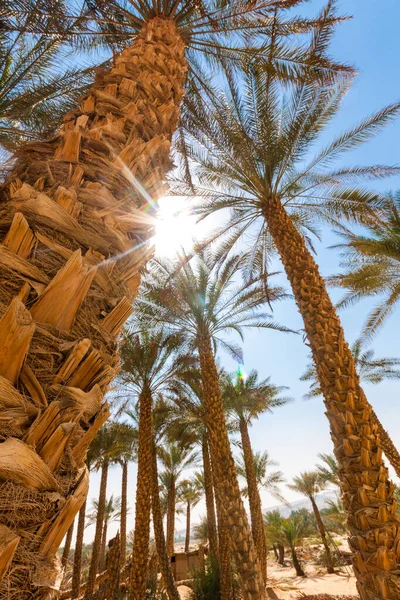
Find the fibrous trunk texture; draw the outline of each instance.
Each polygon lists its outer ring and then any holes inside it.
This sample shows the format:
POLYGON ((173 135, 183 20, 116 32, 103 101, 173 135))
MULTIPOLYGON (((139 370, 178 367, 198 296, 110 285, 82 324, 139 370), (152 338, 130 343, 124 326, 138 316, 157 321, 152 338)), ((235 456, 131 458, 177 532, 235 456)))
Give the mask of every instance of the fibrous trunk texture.
POLYGON ((50 595, 60 572, 55 556, 58 548, 87 494, 87 478, 83 470, 88 445, 109 414, 104 395, 119 366, 116 337, 132 309, 131 304, 139 285, 139 272, 153 252, 148 243, 153 231, 151 203, 163 194, 161 182, 172 165, 169 157, 172 135, 176 128, 187 67, 183 43, 172 20, 156 18, 149 21, 131 45, 116 57, 110 70, 99 71, 95 85, 77 109, 68 114, 59 133, 48 142, 31 144, 19 152, 12 175, 0 190, 0 332, 2 347, 0 354, 0 523, 10 528, 21 540, 16 549, 12 566, 0 584, 0 595, 23 600, 37 593, 44 599, 47 588, 50 595))
POLYGON ((122 473, 121 496, 121 506, 120 529, 120 546, 121 568, 125 567, 126 559, 126 545, 127 523, 127 498, 128 476, 128 461, 124 460, 122 464, 122 473))
POLYGON ((332 556, 326 534, 326 530, 323 522, 317 504, 312 496, 310 499, 317 524, 318 529, 325 549, 327 566, 327 573, 334 573, 334 565, 332 556))
POLYGON ((100 560, 103 529, 105 510, 108 472, 108 464, 107 460, 104 460, 101 469, 101 477, 96 520, 95 535, 93 543, 91 560, 85 594, 85 599, 89 599, 93 593, 100 560))
POLYGON ((154 533, 157 552, 161 568, 161 572, 164 584, 167 594, 169 600, 180 600, 180 596, 177 590, 171 568, 170 558, 167 551, 163 525, 163 521, 160 502, 156 444, 152 437, 152 449, 151 464, 152 468, 151 489, 151 501, 154 533))
POLYGON ((303 318, 306 332, 311 348, 326 406, 336 458, 338 462, 341 489, 350 531, 350 543, 358 589, 362 600, 396 600, 400 594, 399 566, 400 556, 400 523, 396 515, 396 504, 393 497, 394 488, 382 459, 382 450, 376 424, 372 417, 371 408, 360 385, 353 358, 337 315, 317 266, 302 237, 293 225, 278 198, 272 198, 265 203, 265 216, 273 239, 292 287, 296 302, 303 318))
POLYGON ((106 549, 107 541, 108 523, 106 515, 105 516, 103 524, 103 528, 101 542, 100 556, 99 557, 98 572, 102 572, 105 570, 106 566, 106 549))
POLYGON ((207 438, 207 434, 204 432, 202 439, 202 454, 204 477, 204 482, 206 506, 207 520, 210 553, 216 561, 218 557, 218 545, 217 530, 215 509, 213 485, 213 477, 207 438))
POLYGON ((251 518, 252 534, 260 563, 263 580, 265 585, 267 577, 267 555, 266 538, 264 530, 264 524, 262 512, 262 508, 260 495, 258 487, 253 454, 247 423, 244 418, 240 418, 240 430, 242 446, 248 490, 249 505, 251 518))
POLYGON ((191 517, 191 507, 189 502, 187 503, 186 512, 186 524, 185 545, 185 553, 189 552, 190 542, 190 537, 191 517))
POLYGON ((136 496, 134 537, 130 578, 130 600, 141 600, 145 597, 149 554, 152 473, 152 395, 147 389, 140 394, 139 403, 139 429, 138 452, 138 466, 136 496))
POLYGON ((232 576, 233 570, 231 564, 230 534, 227 516, 223 509, 223 502, 217 481, 215 487, 214 485, 218 525, 218 560, 220 587, 220 600, 233 600, 233 587, 232 576))
POLYGON ((371 414, 373 419, 377 426, 377 431, 379 438, 380 444, 385 455, 392 466, 398 478, 400 478, 400 453, 394 445, 388 433, 384 428, 371 406, 371 414))
POLYGON ((72 592, 71 596, 72 600, 77 599, 79 596, 81 577, 82 554, 83 546, 83 541, 85 525, 86 504, 86 500, 85 500, 79 512, 77 531, 74 554, 73 566, 72 585, 72 592))
POLYGON ((71 545, 73 535, 74 527, 74 521, 68 530, 66 538, 61 561, 63 569, 67 568, 66 567, 68 562, 71 545))
POLYGON ((167 504, 167 520, 166 529, 167 551, 170 557, 175 553, 174 546, 175 524, 176 493, 176 486, 174 477, 171 477, 170 487, 168 491, 167 504))
POLYGON ((226 517, 230 538, 231 548, 237 568, 239 582, 244 600, 265 598, 263 579, 261 575, 260 566, 250 530, 246 512, 241 497, 234 460, 232 454, 225 421, 224 410, 217 369, 210 339, 202 336, 198 342, 199 353, 202 381, 204 392, 204 405, 213 469, 222 503, 222 510, 226 517))

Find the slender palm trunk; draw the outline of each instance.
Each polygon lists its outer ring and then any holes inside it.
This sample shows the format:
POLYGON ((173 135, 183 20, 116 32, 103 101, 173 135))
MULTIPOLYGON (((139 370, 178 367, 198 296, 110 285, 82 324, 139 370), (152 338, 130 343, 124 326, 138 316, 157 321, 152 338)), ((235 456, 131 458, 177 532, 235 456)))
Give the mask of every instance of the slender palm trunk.
POLYGON ((94 591, 95 582, 98 571, 101 549, 101 543, 102 537, 105 508, 107 486, 108 470, 108 461, 104 459, 101 470, 101 478, 96 521, 95 535, 93 545, 92 554, 85 594, 85 599, 89 599, 94 591))
POLYGON ((216 506, 218 522, 218 547, 219 551, 218 556, 218 561, 220 584, 220 600, 233 600, 233 585, 232 578, 231 553, 229 527, 227 516, 223 509, 223 500, 217 484, 214 486, 215 492, 216 506))
POLYGON ((103 572, 106 568, 106 555, 107 537, 108 523, 107 518, 105 518, 103 524, 103 529, 101 542, 101 546, 99 559, 99 563, 98 572, 103 572))
POLYGON ((82 556, 83 542, 85 523, 86 504, 86 500, 85 500, 79 512, 77 531, 74 554, 73 568, 72 585, 72 592, 71 596, 72 600, 78 599, 79 595, 81 579, 81 572, 82 556))
POLYGON ((168 489, 167 510, 167 531, 166 535, 167 539, 167 550, 169 555, 172 556, 175 552, 174 547, 175 525, 176 494, 176 483, 174 477, 171 477, 171 483, 169 491, 168 489))
POLYGON ((278 564, 282 565, 282 566, 284 565, 285 553, 285 549, 283 544, 278 544, 278 554, 279 556, 278 560, 278 564))
POLYGON ((151 491, 151 501, 154 532, 157 552, 161 567, 162 576, 167 593, 168 600, 180 600, 180 596, 177 590, 171 569, 170 558, 167 551, 164 532, 162 515, 160 503, 158 475, 157 456, 155 441, 152 436, 152 449, 151 464, 152 468, 151 491))
POLYGON ((190 537, 191 517, 191 507, 189 502, 187 503, 186 512, 186 525, 185 546, 185 553, 189 553, 190 541, 190 537))
MULTIPOLYGON (((1 513, 0 524, 12 528, 20 539, 13 565, 0 583, 0 597, 13 594, 24 600, 37 592, 44 596, 43 577, 48 581, 50 568, 55 582, 58 576, 57 562, 52 559, 87 495, 88 481, 82 470, 88 446, 109 413, 102 397, 119 368, 116 337, 121 327, 130 314, 140 279, 140 271, 153 253, 146 241, 152 236, 153 222, 142 217, 148 213, 145 196, 157 200, 163 193, 162 181, 171 166, 170 155, 171 139, 177 125, 187 67, 184 44, 172 19, 154 18, 145 24, 131 46, 115 57, 112 68, 98 73, 96 82, 86 98, 66 116, 59 133, 49 141, 31 144, 20 151, 11 176, 0 189, 1 252, 0 277, 0 337, 7 342, 1 348, 0 375, 7 381, 0 392, 0 409, 2 413, 0 457, 5 461, 11 454, 18 468, 10 469, 9 482, 18 488, 19 504, 1 513), (44 493, 43 510, 36 510, 27 526, 24 508, 30 501, 32 487, 44 493), (6 420, 10 393, 23 418, 14 419, 16 408, 6 420), (88 393, 86 417, 78 422, 75 417, 85 399, 88 393), (28 464, 36 466, 29 473, 28 464)), ((0 506, 9 506, 9 487, 0 486, 0 506)))
POLYGON ((125 567, 126 559, 126 545, 127 523, 127 496, 128 474, 128 461, 124 460, 122 464, 122 474, 121 497, 121 506, 120 529, 120 552, 121 568, 125 567))
POLYGON ((377 427, 372 417, 371 408, 360 385, 353 358, 337 315, 317 266, 302 237, 294 226, 279 200, 274 198, 265 203, 264 213, 270 232, 281 258, 303 320, 324 397, 335 453, 339 466, 339 477, 351 535, 350 543, 358 589, 362 600, 375 600, 377 596, 389 600, 395 600, 399 595, 398 580, 400 550, 398 539, 400 523, 394 511, 393 487, 382 459, 382 450, 377 427))
POLYGON ((68 530, 66 538, 62 556, 61 562, 64 569, 66 568, 69 558, 70 551, 74 528, 74 522, 73 522, 68 530))
POLYGON ((310 499, 317 524, 318 529, 325 549, 327 565, 327 573, 334 573, 334 565, 332 556, 326 534, 326 530, 320 514, 320 512, 314 498, 312 496, 310 499))
POLYGON ((267 550, 260 494, 258 487, 256 474, 255 470, 254 459, 247 423, 244 418, 240 418, 240 431, 248 491, 249 503, 252 529, 252 533, 262 571, 262 575, 265 585, 267 577, 267 550))
POLYGON ((273 546, 273 550, 276 562, 278 562, 279 558, 279 556, 276 545, 275 544, 271 545, 273 546))
POLYGON ((245 509, 241 497, 234 460, 232 454, 226 426, 218 374, 213 353, 210 339, 204 337, 199 339, 199 354, 204 396, 204 405, 213 467, 223 501, 222 509, 226 515, 229 528, 231 547, 237 567, 239 583, 244 600, 257 600, 265 597, 264 586, 259 563, 251 534, 245 509))
POLYGON ((217 560, 218 554, 218 542, 214 498, 213 483, 213 478, 207 438, 207 434, 203 434, 202 441, 202 453, 204 476, 205 495, 206 503, 207 519, 210 553, 214 558, 214 560, 217 560))
POLYGON ((302 567, 297 555, 294 545, 290 547, 293 565, 296 571, 296 575, 299 577, 306 577, 306 575, 302 567))
POLYGON ((145 597, 149 554, 150 528, 151 494, 152 470, 151 466, 152 454, 152 398, 150 390, 143 389, 139 399, 140 408, 139 413, 139 433, 138 456, 138 466, 136 496, 134 537, 132 556, 132 563, 130 575, 130 600, 141 600, 145 597))

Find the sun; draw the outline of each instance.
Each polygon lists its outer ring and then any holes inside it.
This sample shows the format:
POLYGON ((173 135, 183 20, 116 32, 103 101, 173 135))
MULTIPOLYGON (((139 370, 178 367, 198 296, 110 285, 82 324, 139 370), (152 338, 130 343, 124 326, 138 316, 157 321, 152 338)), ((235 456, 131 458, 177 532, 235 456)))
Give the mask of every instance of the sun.
POLYGON ((199 227, 196 223, 196 217, 191 213, 190 204, 187 200, 176 197, 169 197, 167 198, 161 198, 158 203, 159 207, 157 218, 156 229, 154 239, 156 256, 170 258, 183 250, 190 251, 193 247, 194 240, 199 237, 199 227))

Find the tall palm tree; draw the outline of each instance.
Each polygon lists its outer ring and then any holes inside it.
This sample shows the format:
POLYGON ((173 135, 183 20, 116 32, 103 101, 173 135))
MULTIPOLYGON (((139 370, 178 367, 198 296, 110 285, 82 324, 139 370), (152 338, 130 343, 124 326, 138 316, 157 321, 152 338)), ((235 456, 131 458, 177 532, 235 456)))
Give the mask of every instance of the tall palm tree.
MULTIPOLYGON (((387 379, 400 379, 400 359, 394 358, 375 358, 373 349, 364 350, 362 346, 362 340, 357 340, 351 347, 356 368, 361 382, 368 382, 376 385, 387 379)), ((387 458, 393 467, 398 477, 400 477, 400 454, 394 444, 390 436, 383 426, 374 410, 371 407, 371 416, 377 427, 381 446, 387 458)), ((306 371, 300 379, 303 381, 310 381, 311 383, 309 392, 304 397, 308 399, 322 395, 321 387, 319 383, 316 369, 314 364, 309 364, 306 371)))
MULTIPOLYGON (((264 489, 281 502, 286 502, 278 486, 286 481, 285 480, 282 471, 273 471, 269 474, 270 467, 278 465, 275 461, 271 460, 267 451, 258 451, 253 454, 254 468, 256 476, 257 485, 260 490, 264 489)), ((246 478, 246 470, 244 460, 239 458, 236 462, 239 475, 243 478, 246 478)), ((241 490, 244 496, 248 498, 248 485, 241 490)))
POLYGON ((284 541, 280 530, 283 517, 278 509, 274 509, 266 512, 264 515, 264 522, 266 538, 272 544, 278 564, 282 566, 284 565, 285 551, 284 541))
MULTIPOLYGON (((177 352, 182 344, 181 337, 175 334, 170 335, 162 329, 150 333, 144 330, 125 334, 121 345, 122 359, 123 363, 120 375, 120 381, 124 388, 124 393, 132 402, 132 393, 138 398, 139 408, 138 449, 138 468, 136 496, 134 540, 130 578, 131 597, 139 600, 145 596, 146 574, 149 552, 151 499, 153 426, 152 421, 153 397, 169 387, 178 376, 192 365, 193 359, 177 352)), ((136 323, 131 323, 134 330, 136 323)))
MULTIPOLYGON (((224 333, 235 332, 242 336, 244 330, 250 327, 261 327, 288 331, 272 321, 270 315, 263 312, 261 306, 265 301, 265 285, 263 281, 242 282, 236 285, 237 273, 243 265, 245 258, 233 255, 227 262, 217 264, 211 250, 200 253, 195 266, 190 263, 156 262, 144 285, 142 295, 138 301, 141 317, 155 324, 162 323, 173 332, 180 332, 184 337, 189 349, 198 350, 202 383, 203 412, 206 423, 217 495, 221 500, 221 510, 225 513, 229 529, 230 540, 238 570, 239 580, 245 597, 258 597, 263 594, 263 584, 259 563, 256 556, 240 491, 226 425, 219 377, 215 357, 215 347, 220 346, 238 358, 242 353, 237 346, 223 337, 224 333)), ((281 288, 270 286, 269 297, 271 302, 286 297, 281 288)))
POLYGON ((91 560, 85 592, 85 598, 90 598, 94 591, 96 576, 101 566, 102 543, 103 535, 104 520, 106 508, 106 496, 107 490, 108 472, 110 465, 118 462, 122 453, 126 451, 126 446, 131 443, 131 428, 123 423, 113 421, 103 426, 96 437, 93 441, 90 448, 89 459, 91 466, 94 470, 101 470, 101 477, 99 495, 97 503, 97 508, 95 534, 91 560))
POLYGON ((80 509, 78 516, 77 535, 76 535, 73 564, 73 569, 71 591, 71 596, 72 600, 78 599, 80 595, 81 573, 83 549, 83 544, 86 513, 86 499, 80 509))
POLYGON ((317 457, 324 463, 316 465, 320 477, 328 483, 331 483, 337 486, 340 486, 340 480, 338 472, 338 465, 334 455, 321 453, 317 457))
MULTIPOLYGON (((0 447, 5 456, 12 454, 21 468, 34 460, 41 475, 39 486, 50 494, 61 489, 65 502, 54 503, 54 517, 45 521, 45 511, 39 511, 35 531, 41 531, 34 543, 21 534, 14 566, 4 584, 6 591, 15 586, 22 600, 25 594, 16 573, 24 572, 27 590, 37 583, 42 590, 42 571, 35 572, 36 558, 47 560, 56 581, 57 567, 53 557, 87 494, 87 474, 82 470, 87 448, 108 414, 103 397, 119 367, 116 337, 131 312, 131 300, 136 296, 141 270, 152 253, 148 238, 152 237, 157 199, 165 192, 164 179, 172 164, 170 157, 171 139, 177 127, 184 88, 195 90, 199 81, 196 54, 203 50, 205 62, 213 66, 218 55, 235 62, 246 54, 262 54, 265 37, 277 32, 285 37, 271 67, 285 78, 298 76, 302 65, 312 66, 318 74, 341 71, 342 65, 334 64, 324 55, 308 57, 301 47, 289 45, 290 33, 310 31, 319 21, 292 17, 271 19, 278 3, 274 0, 220 2, 216 0, 144 0, 128 2, 90 0, 90 15, 83 36, 93 42, 116 39, 127 46, 108 63, 108 68, 100 69, 88 94, 65 117, 59 132, 49 140, 21 147, 9 177, 1 189, 2 222, 1 305, 0 333, 10 338, 2 353, 0 375, 8 381, 18 406, 23 408, 28 397, 30 414, 41 410, 41 426, 30 430, 30 418, 16 438, 8 429, 14 417, 5 422, 5 441, 0 447), (69 472, 61 482, 56 468, 67 454, 72 456, 69 472), (75 412, 85 402, 93 413, 77 422, 75 412), (75 403, 71 411, 62 411, 58 403, 65 397, 75 403), (26 396, 16 396, 14 384, 27 390, 26 396), (34 555, 25 565, 17 562, 29 552, 34 555), (70 445, 73 424, 76 443, 70 445), (45 425, 54 422, 55 432, 45 425), (62 386, 58 394, 53 385, 62 386)), ((72 4, 48 1, 40 3, 50 15, 55 4, 69 12, 55 21, 54 35, 58 35, 61 22, 75 44, 83 28, 70 29, 72 4)), ((13 472, 13 481, 29 495, 25 479, 13 472)), ((300 4, 300 0, 282 3, 284 8, 300 4)))
POLYGON ((289 488, 306 496, 310 500, 315 517, 318 529, 325 549, 328 573, 334 573, 334 567, 333 560, 326 534, 326 529, 321 517, 319 509, 316 502, 316 495, 320 492, 325 489, 327 481, 321 477, 319 473, 315 471, 316 472, 304 472, 293 478, 293 483, 288 485, 289 488))
POLYGON ((192 479, 181 482, 181 485, 179 493, 178 500, 184 504, 186 508, 186 519, 185 552, 189 552, 191 527, 191 511, 198 503, 201 499, 204 493, 204 488, 201 484, 201 478, 195 477, 200 473, 196 473, 192 479))
POLYGON ((234 377, 226 376, 223 380, 223 389, 222 393, 228 413, 236 428, 240 433, 240 438, 243 455, 245 475, 247 482, 247 486, 253 538, 260 562, 264 581, 266 584, 267 570, 267 551, 260 494, 255 467, 255 461, 249 433, 249 428, 253 420, 257 419, 265 412, 272 412, 274 408, 284 405, 289 400, 281 396, 282 390, 287 388, 277 386, 271 383, 269 378, 258 382, 258 373, 254 369, 246 378, 240 373, 234 377))
POLYGON ((196 465, 198 457, 196 453, 190 447, 184 446, 178 442, 169 442, 165 445, 159 447, 158 454, 163 470, 160 474, 161 481, 163 481, 167 491, 167 529, 166 538, 168 554, 171 556, 175 554, 174 547, 175 519, 178 481, 183 471, 196 465))
POLYGON ((306 577, 306 575, 296 553, 296 547, 300 541, 310 533, 310 530, 308 522, 301 513, 295 511, 287 518, 281 520, 279 527, 279 539, 285 542, 289 547, 291 553, 293 565, 296 571, 296 575, 300 577, 306 577))
POLYGON ((370 297, 379 299, 379 302, 369 314, 362 332, 362 338, 370 338, 376 334, 396 308, 400 299, 400 192, 388 196, 382 210, 379 220, 367 224, 366 231, 360 234, 355 233, 343 228, 338 234, 344 242, 333 247, 341 250, 343 273, 329 277, 328 281, 330 285, 349 289, 338 305, 339 308, 350 306, 361 299, 370 297))
MULTIPOLYGON (((101 545, 99 561, 99 571, 104 571, 106 567, 106 551, 108 524, 121 518, 121 498, 111 495, 105 502, 103 521, 103 527, 101 541, 101 545)), ((97 500, 93 500, 91 510, 93 511, 87 515, 87 526, 91 525, 96 523, 99 504, 97 500)))
MULTIPOLYGON (((195 194, 204 196, 198 212, 204 216, 225 209, 231 210, 231 218, 222 231, 228 232, 224 255, 241 237, 248 245, 250 236, 254 236, 254 248, 246 272, 267 272, 270 247, 275 248, 282 262, 302 318, 326 405, 342 486, 350 530, 361 542, 352 545, 353 563, 361 596, 372 599, 377 594, 391 599, 396 597, 398 560, 394 551, 396 545, 394 533, 400 525, 392 509, 392 486, 382 460, 379 433, 372 417, 371 408, 360 385, 353 357, 345 339, 343 330, 314 258, 308 247, 309 233, 318 222, 336 223, 340 220, 367 222, 375 219, 384 199, 379 193, 358 186, 360 181, 398 174, 399 168, 381 165, 332 168, 335 157, 369 139, 400 113, 400 103, 394 103, 362 121, 314 153, 312 147, 337 111, 349 86, 348 81, 325 87, 306 82, 284 90, 258 66, 250 65, 243 73, 242 95, 227 71, 228 87, 226 94, 217 89, 207 95, 206 107, 197 102, 186 116, 187 157, 197 168, 195 194), (375 490, 382 486, 387 490, 377 502, 375 490), (378 535, 381 529, 388 531, 388 539, 378 535), (371 555, 376 562, 372 568, 371 555)), ((174 193, 187 193, 191 188, 179 185, 174 193)))

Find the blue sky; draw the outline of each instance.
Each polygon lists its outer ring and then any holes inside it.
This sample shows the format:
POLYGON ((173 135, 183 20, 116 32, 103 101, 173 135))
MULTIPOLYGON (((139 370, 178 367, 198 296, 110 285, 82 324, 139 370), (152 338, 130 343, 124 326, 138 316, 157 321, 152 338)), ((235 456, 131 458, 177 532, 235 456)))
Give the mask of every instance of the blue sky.
MULTIPOLYGON (((309 387, 298 380, 307 365, 307 350, 301 335, 297 336, 267 331, 248 332, 244 345, 245 370, 258 369, 261 379, 270 375, 275 384, 288 386, 294 402, 277 410, 275 414, 263 416, 250 430, 255 450, 268 450, 272 459, 276 460, 288 481, 301 471, 313 469, 319 452, 332 452, 328 423, 325 414, 322 399, 304 401, 302 397, 309 387)), ((399 70, 400 40, 397 27, 400 20, 400 3, 396 0, 342 0, 338 5, 344 12, 354 17, 338 27, 332 46, 332 54, 338 59, 355 65, 360 73, 344 101, 342 109, 327 135, 338 133, 380 108, 400 98, 399 70)), ((378 137, 346 156, 346 164, 400 164, 400 119, 387 127, 378 137)), ((383 424, 388 430, 396 445, 400 448, 400 382, 385 382, 378 386, 366 385, 365 390, 383 424)), ((399 335, 400 327, 400 310, 388 322, 372 344, 377 356, 398 357, 400 353, 399 335)), ((318 262, 324 276, 338 271, 339 258, 336 252, 327 248, 338 240, 332 231, 326 230, 321 243, 316 244, 318 262)), ((374 303, 365 301, 353 308, 342 312, 341 317, 349 343, 357 339, 366 315, 374 303)), ((302 321, 293 302, 288 301, 274 307, 274 316, 277 321, 295 329, 302 329, 302 321)), ((133 528, 133 509, 136 479, 136 466, 130 465, 129 490, 131 509, 127 528, 133 528)), ((109 477, 108 494, 120 495, 120 468, 113 468, 109 477)), ((324 3, 319 0, 314 0, 305 5, 302 14, 314 15, 324 3)), ((97 496, 100 476, 92 474, 88 501, 97 496)), ((380 190, 400 189, 400 180, 391 179, 379 184, 380 190)), ((230 370, 236 370, 237 365, 224 355, 221 362, 230 370)), ((263 493, 263 508, 274 505, 277 501, 263 493)), ((288 501, 300 498, 295 492, 282 488, 288 501)), ((93 536, 93 527, 86 529, 85 541, 90 541, 93 536)), ((204 504, 200 504, 194 516, 205 512, 204 504)), ((118 525, 114 523, 110 528, 110 536, 114 535, 118 525)), ((342 294, 334 290, 331 295, 336 301, 342 294)))

